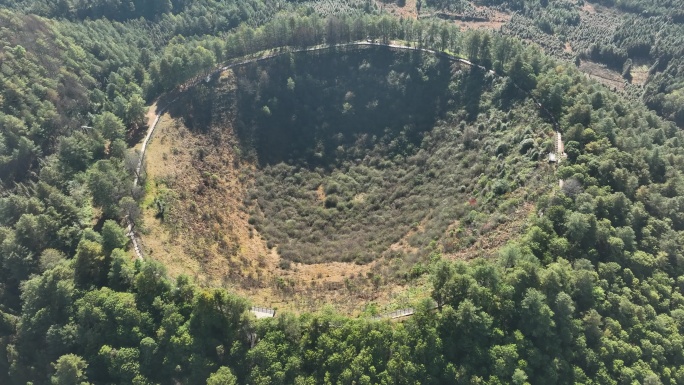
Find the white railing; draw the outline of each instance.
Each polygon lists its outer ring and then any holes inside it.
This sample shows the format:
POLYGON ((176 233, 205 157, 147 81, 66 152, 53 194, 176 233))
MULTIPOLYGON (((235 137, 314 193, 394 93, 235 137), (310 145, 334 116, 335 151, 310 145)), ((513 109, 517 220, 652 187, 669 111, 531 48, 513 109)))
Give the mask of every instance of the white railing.
POLYGON ((257 315, 257 318, 270 318, 275 317, 275 313, 276 313, 275 309, 272 309, 254 306, 249 310, 256 315, 257 315))
POLYGON ((405 308, 407 309, 403 309, 397 310, 392 312, 379 315, 372 317, 373 320, 390 319, 394 319, 413 315, 416 311, 412 308, 405 308))

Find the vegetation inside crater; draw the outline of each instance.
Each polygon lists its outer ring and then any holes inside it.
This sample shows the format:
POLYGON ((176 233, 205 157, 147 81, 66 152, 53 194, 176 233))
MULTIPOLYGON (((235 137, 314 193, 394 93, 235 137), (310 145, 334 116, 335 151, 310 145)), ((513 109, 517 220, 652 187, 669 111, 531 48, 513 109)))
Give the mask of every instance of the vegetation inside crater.
POLYGON ((684 384, 684 195, 681 120, 681 1, 465 1, 216 1, 0 0, 0 351, 0 384, 37 384, 356 384, 684 384), (290 54, 214 73, 217 66, 269 54, 367 39, 449 51, 483 68, 449 63, 430 54, 391 51, 383 47, 290 54), (276 317, 258 321, 248 309, 264 296, 244 297, 253 287, 298 305, 310 297, 321 299, 314 308, 277 309, 276 317), (153 143, 163 149, 147 157, 146 174, 134 175, 139 156, 132 146, 144 135, 147 121, 174 99, 153 143), (581 74, 589 61, 620 69, 625 82, 649 82, 620 95, 581 74), (335 270, 333 259, 354 262, 335 285, 318 284, 314 261, 335 270), (544 157, 554 146, 553 129, 562 132, 567 157, 550 166, 544 157), (458 30, 485 21, 490 14, 507 26, 499 32, 458 30), (413 307, 414 314, 397 322, 370 317, 397 307, 413 307), (126 233, 129 222, 143 239, 144 260, 137 260, 126 233), (364 309, 356 319, 328 305, 341 297, 364 309), (388 287, 405 290, 404 300, 378 294, 388 287), (217 271, 220 281, 202 281, 198 272, 217 271), (518 39, 537 39, 548 56, 518 39), (156 101, 161 108, 145 116, 145 102, 156 101), (142 177, 144 188, 132 187, 133 178, 142 177), (156 179, 162 167, 174 172, 156 179))

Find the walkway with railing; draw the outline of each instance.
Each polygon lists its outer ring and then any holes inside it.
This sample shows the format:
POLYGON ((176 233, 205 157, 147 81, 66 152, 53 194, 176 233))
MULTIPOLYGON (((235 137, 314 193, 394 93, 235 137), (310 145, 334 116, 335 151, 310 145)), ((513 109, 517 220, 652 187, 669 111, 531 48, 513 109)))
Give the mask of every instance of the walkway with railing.
POLYGON ((257 319, 267 318, 271 318, 275 317, 276 312, 275 309, 271 309, 262 307, 258 307, 254 306, 249 310, 255 315, 257 319))
POLYGON ((371 317, 372 320, 395 319, 411 316, 416 312, 413 308, 405 308, 407 309, 402 309, 391 312, 371 317))

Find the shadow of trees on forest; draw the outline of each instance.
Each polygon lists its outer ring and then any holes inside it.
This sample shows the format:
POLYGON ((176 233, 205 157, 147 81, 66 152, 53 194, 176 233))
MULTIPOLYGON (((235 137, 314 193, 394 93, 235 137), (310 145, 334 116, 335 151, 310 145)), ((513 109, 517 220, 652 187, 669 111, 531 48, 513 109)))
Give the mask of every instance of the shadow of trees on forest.
POLYGON ((264 63, 247 65, 235 69, 237 89, 227 93, 219 87, 201 83, 186 92, 185 101, 173 104, 169 111, 173 117, 182 117, 186 125, 193 130, 204 131, 220 118, 224 119, 233 103, 237 108, 233 123, 245 154, 252 154, 262 166, 284 162, 310 168, 331 166, 346 156, 359 156, 362 149, 380 145, 385 148, 387 156, 406 155, 419 146, 424 132, 431 129, 437 120, 443 117, 449 100, 450 65, 448 61, 415 52, 394 52, 382 47, 373 47, 368 49, 315 53, 297 53, 274 58, 264 63), (359 151, 344 152, 339 150, 353 148, 359 151))

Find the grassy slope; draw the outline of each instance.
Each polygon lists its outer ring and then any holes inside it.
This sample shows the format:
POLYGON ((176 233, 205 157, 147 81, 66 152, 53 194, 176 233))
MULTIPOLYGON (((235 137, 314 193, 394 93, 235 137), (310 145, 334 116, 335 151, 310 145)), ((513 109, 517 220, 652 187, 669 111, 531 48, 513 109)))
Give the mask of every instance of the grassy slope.
MULTIPOLYGON (((387 80, 390 75, 398 88, 417 86, 401 76, 417 69, 433 71, 441 65, 432 59, 418 58, 417 68, 407 64, 411 56, 363 51, 320 58, 298 57, 295 72, 278 60, 241 70, 239 77, 232 72, 223 73, 218 83, 181 103, 164 120, 148 151, 148 172, 151 178, 146 217, 150 233, 143 239, 153 258, 163 260, 173 274, 190 271, 202 282, 233 287, 262 304, 301 310, 315 309, 328 302, 351 312, 359 311, 369 303, 405 303, 408 294, 398 294, 427 261, 431 250, 439 250, 456 259, 490 255, 504 242, 519 235, 526 217, 535 211, 529 201, 554 183, 543 155, 550 147, 550 127, 537 119, 531 103, 500 108, 490 105, 503 84, 490 78, 483 92, 481 109, 488 112, 469 118, 459 104, 473 102, 472 77, 468 68, 453 68, 456 74, 439 121, 429 123, 413 144, 405 143, 398 154, 393 146, 407 121, 387 119, 379 112, 355 111, 356 116, 335 127, 335 119, 343 119, 345 99, 361 110, 371 108, 363 99, 374 94, 361 88, 380 87, 378 94, 393 95, 387 80), (309 148, 296 148, 296 159, 324 159, 328 164, 311 167, 300 161, 287 162, 293 152, 269 166, 260 151, 275 156, 270 144, 250 145, 247 136, 235 134, 235 128, 249 123, 259 136, 262 130, 284 130, 280 143, 292 136, 292 128, 316 131, 315 127, 352 128, 358 132, 342 145, 346 150, 331 157, 309 158, 309 148), (284 91, 289 77, 311 99, 296 111, 274 102, 284 91), (311 125, 285 124, 281 118, 258 120, 263 105, 254 101, 254 96, 270 104, 272 117, 282 110, 313 119, 311 125), (323 120, 317 121, 315 99, 339 98, 338 110, 325 112, 323 120), (373 69, 367 79, 382 79, 378 84, 355 83, 360 62, 373 69), (328 74, 314 68, 331 68, 325 60, 341 61, 336 65, 349 68, 350 75, 343 74, 338 66, 328 74), (339 207, 325 208, 326 192, 339 197, 339 207), (380 138, 360 146, 365 131, 378 133, 380 138), (214 115, 212 121, 200 124, 197 119, 203 109, 214 115), (311 224, 299 232, 287 230, 293 224, 311 224), (238 103, 255 106, 253 111, 237 110, 238 103), (155 200, 167 207, 161 219, 155 200), (209 105, 195 102, 210 92, 209 105), (530 149, 521 150, 520 143, 526 139, 530 149), (353 257, 355 250, 372 252, 353 257), (271 75, 266 87, 263 73, 271 75), (504 181, 504 186, 494 186, 497 179, 504 181), (301 183, 291 183, 295 174, 301 183), (314 111, 310 117, 302 108, 314 111), (313 223, 326 223, 321 229, 313 223)), ((439 80, 435 71, 434 78, 405 96, 412 103, 417 92, 430 92, 430 82, 439 80)), ((332 136, 332 132, 320 131, 321 138, 332 136)), ((402 103, 390 98, 377 103, 402 103)))

